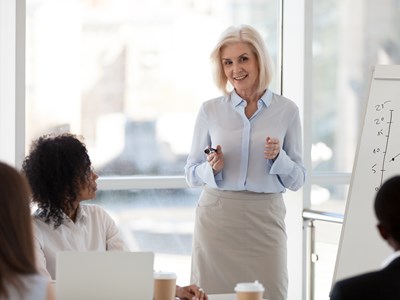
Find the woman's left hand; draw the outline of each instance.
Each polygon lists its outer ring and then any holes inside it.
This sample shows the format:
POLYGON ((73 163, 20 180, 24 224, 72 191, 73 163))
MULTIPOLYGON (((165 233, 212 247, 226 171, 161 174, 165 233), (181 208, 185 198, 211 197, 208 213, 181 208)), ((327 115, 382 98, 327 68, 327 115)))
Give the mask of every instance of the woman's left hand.
POLYGON ((267 159, 271 159, 274 160, 278 157, 280 150, 280 144, 278 139, 277 138, 273 138, 267 137, 265 145, 264 157, 267 159))
POLYGON ((177 297, 182 300, 208 300, 208 297, 204 290, 194 284, 192 284, 192 285, 181 287, 177 285, 176 288, 176 297, 177 297))

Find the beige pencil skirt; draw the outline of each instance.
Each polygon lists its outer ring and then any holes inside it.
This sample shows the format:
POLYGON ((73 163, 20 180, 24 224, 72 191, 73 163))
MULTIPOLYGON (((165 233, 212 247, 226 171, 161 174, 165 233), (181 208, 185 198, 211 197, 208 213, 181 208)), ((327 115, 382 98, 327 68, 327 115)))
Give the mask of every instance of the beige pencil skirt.
POLYGON ((234 287, 239 282, 251 282, 258 280, 265 288, 264 298, 271 300, 286 300, 287 296, 288 277, 287 272, 287 239, 284 220, 286 212, 282 194, 270 194, 241 191, 237 192, 221 191, 205 187, 201 194, 196 211, 195 227, 193 241, 191 275, 191 282, 197 284, 209 294, 234 293, 234 287))

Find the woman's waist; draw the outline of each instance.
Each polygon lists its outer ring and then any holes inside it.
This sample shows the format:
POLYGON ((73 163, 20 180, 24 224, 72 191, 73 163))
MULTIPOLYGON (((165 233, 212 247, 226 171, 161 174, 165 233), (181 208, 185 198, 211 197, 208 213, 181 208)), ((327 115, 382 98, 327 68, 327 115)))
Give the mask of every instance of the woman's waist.
POLYGON ((224 197, 232 199, 243 200, 243 199, 252 200, 262 200, 271 199, 282 198, 282 192, 262 192, 254 191, 243 189, 236 189, 238 190, 232 189, 217 188, 212 188, 206 185, 204 188, 205 192, 206 192, 215 196, 224 197))

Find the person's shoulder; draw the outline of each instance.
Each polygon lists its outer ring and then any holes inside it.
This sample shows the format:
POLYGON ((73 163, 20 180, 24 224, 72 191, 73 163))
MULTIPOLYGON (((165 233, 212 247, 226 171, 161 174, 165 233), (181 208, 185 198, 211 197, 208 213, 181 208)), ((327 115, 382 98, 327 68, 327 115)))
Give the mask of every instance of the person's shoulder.
POLYGON ((369 284, 369 283, 376 282, 381 276, 382 278, 382 270, 377 270, 379 271, 374 271, 365 273, 351 277, 340 280, 336 283, 338 287, 339 286, 343 288, 355 288, 358 286, 365 286, 369 284))
POLYGON ((46 284, 50 282, 49 281, 48 277, 45 276, 40 274, 24 274, 26 275, 22 275, 23 280, 28 281, 33 283, 33 285, 48 285, 46 284))
POLYGON ((298 107, 296 103, 292 100, 282 95, 277 94, 273 92, 272 93, 272 101, 273 101, 281 105, 289 106, 290 107, 296 108, 298 107))
POLYGON ((80 205, 83 212, 90 214, 93 214, 106 213, 106 210, 101 206, 97 204, 90 204, 86 203, 88 204, 82 204, 80 205))
POLYGON ((40 241, 41 242, 43 242, 46 236, 47 236, 53 232, 53 226, 50 225, 50 223, 46 223, 43 217, 40 216, 39 209, 32 214, 32 218, 33 234, 34 238, 40 241))
POLYGON ((390 263, 389 262, 385 268, 386 269, 396 268, 400 268, 400 256, 395 257, 390 263))
POLYGON ((400 299, 400 286, 398 283, 398 274, 391 274, 382 270, 381 270, 371 272, 362 274, 340 280, 334 285, 331 295, 331 300, 344 299, 379 299, 396 300, 400 299))
POLYGON ((40 209, 36 209, 32 214, 33 225, 36 227, 37 226, 44 226, 48 227, 48 223, 46 223, 40 209))
POLYGON ((98 224, 95 226, 111 226, 111 224, 115 224, 115 216, 113 216, 111 212, 108 211, 103 207, 97 204, 81 204, 82 214, 86 219, 88 223, 92 224, 98 224))
POLYGON ((22 290, 17 289, 16 286, 6 283, 6 288, 9 295, 9 299, 28 299, 26 300, 35 299, 45 299, 47 288, 49 282, 47 277, 37 274, 19 274, 18 278, 22 283, 26 289, 22 290))
POLYGON ((106 209, 101 206, 97 204, 81 204, 82 213, 85 215, 92 217, 96 217, 107 218, 111 218, 110 214, 106 211, 106 209))
POLYGON ((230 95, 223 95, 218 97, 207 100, 202 103, 200 110, 201 111, 206 115, 211 114, 218 112, 224 111, 227 106, 229 106, 230 100, 230 95))
POLYGON ((203 102, 203 106, 207 106, 214 105, 220 103, 225 103, 229 102, 230 96, 231 95, 222 95, 217 97, 209 99, 203 102))

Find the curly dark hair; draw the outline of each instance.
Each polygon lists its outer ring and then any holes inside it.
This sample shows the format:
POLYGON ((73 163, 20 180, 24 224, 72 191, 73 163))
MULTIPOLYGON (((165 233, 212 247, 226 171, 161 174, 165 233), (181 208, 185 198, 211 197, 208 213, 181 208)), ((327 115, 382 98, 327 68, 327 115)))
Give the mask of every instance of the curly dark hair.
POLYGON ((72 204, 78 197, 81 187, 89 178, 91 171, 91 162, 85 144, 75 135, 67 133, 58 135, 45 135, 40 137, 32 143, 29 155, 25 159, 22 166, 22 171, 26 176, 30 184, 32 191, 32 201, 38 205, 39 211, 39 215, 47 223, 54 222, 55 229, 62 224, 64 220, 64 213, 68 214, 73 208, 72 204))

